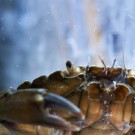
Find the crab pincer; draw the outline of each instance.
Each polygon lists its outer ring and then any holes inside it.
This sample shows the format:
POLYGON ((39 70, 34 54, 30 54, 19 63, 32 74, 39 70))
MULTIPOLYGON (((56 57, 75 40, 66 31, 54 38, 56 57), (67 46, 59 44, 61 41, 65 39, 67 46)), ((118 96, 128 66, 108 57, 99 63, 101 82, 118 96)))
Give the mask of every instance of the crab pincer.
POLYGON ((2 95, 0 102, 0 120, 15 123, 19 123, 35 125, 45 126, 57 128, 62 130, 66 130, 77 131, 81 129, 77 126, 73 124, 72 124, 59 116, 52 114, 50 114, 48 110, 51 109, 60 109, 65 110, 72 114, 74 116, 81 119, 84 119, 84 116, 80 109, 78 108, 73 104, 69 101, 62 97, 55 94, 49 93, 47 93, 45 89, 24 89, 16 91, 12 92, 8 92, 2 95))

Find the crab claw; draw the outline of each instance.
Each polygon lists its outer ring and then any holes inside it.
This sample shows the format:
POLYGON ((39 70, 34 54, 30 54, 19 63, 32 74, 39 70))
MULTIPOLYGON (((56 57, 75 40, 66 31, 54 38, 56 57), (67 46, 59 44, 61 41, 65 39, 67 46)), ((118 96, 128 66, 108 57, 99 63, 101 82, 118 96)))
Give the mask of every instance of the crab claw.
MULTIPOLYGON (((53 108, 58 109, 65 110, 72 114, 74 116, 81 119, 84 119, 84 115, 83 114, 80 110, 80 109, 70 102, 64 98, 55 94, 50 93, 48 94, 44 97, 45 105, 44 107, 47 108, 53 108)), ((80 128, 76 126, 71 124, 71 123, 66 121, 60 117, 59 117, 56 115, 46 115, 45 117, 47 125, 49 126, 53 126, 53 127, 66 130, 79 131, 80 129, 80 128)))
POLYGON ((42 125, 44 125, 49 127, 53 127, 58 129, 65 130, 75 131, 79 131, 80 129, 78 126, 74 125, 69 122, 68 122, 62 118, 56 115, 48 115, 44 116, 45 121, 41 121, 37 124, 42 125))
POLYGON ((0 101, 0 120, 3 120, 8 122, 19 123, 29 124, 36 125, 47 126, 57 128, 64 130, 68 130, 77 131, 81 129, 75 125, 72 124, 59 116, 51 114, 49 114, 48 109, 49 108, 54 108, 66 110, 73 114, 75 116, 81 119, 85 118, 84 117, 83 113, 74 105, 70 102, 63 98, 55 94, 49 93, 46 92, 45 89, 21 89, 23 90, 19 90, 12 93, 11 92, 4 94, 6 95, 2 97, 0 101))
POLYGON ((55 94, 50 93, 46 95, 44 99, 45 101, 45 106, 43 107, 48 108, 52 108, 59 109, 57 108, 68 111, 70 113, 72 113, 72 115, 78 118, 83 119, 84 119, 84 115, 78 107, 73 104, 69 101, 62 97, 55 94))

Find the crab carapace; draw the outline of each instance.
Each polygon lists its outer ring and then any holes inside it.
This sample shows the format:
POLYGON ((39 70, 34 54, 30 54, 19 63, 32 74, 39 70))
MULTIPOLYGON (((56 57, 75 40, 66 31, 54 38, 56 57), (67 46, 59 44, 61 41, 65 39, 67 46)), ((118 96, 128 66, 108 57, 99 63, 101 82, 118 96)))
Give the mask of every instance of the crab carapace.
POLYGON ((26 81, 20 85, 18 87, 16 91, 13 90, 3 91, 0 96, 0 117, 2 129, 8 132, 31 134, 54 135, 58 134, 65 135, 112 135, 122 135, 126 134, 129 135, 133 135, 135 124, 135 71, 130 69, 122 68, 115 68, 114 66, 116 59, 115 59, 112 67, 107 67, 102 59, 103 67, 91 66, 84 67, 80 66, 75 66, 69 61, 66 62, 67 71, 62 71, 60 70, 53 73, 48 76, 43 75, 37 78, 32 82, 26 81), (47 128, 48 126, 54 128, 47 128))

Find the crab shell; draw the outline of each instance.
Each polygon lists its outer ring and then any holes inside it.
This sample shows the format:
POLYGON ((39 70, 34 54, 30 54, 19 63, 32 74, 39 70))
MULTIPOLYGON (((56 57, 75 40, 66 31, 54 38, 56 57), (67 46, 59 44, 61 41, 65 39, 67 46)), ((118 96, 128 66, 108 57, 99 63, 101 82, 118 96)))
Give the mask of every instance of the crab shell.
MULTIPOLYGON (((108 135, 113 134, 118 135, 134 133, 133 132, 135 120, 135 71, 128 69, 117 68, 103 67, 99 67, 93 66, 85 68, 81 66, 75 67, 69 60, 66 64, 67 67, 67 71, 57 71, 48 76, 41 76, 37 78, 31 83, 27 81, 18 86, 18 90, 20 89, 35 88, 42 88, 47 89, 48 92, 51 92, 62 96, 70 101, 80 108, 85 115, 85 120, 79 120, 70 116, 66 112, 62 112, 56 109, 51 110, 52 115, 54 113, 64 118, 65 119, 70 121, 81 128, 81 130, 76 132, 68 131, 61 131, 57 130, 57 134, 68 135, 90 135, 88 134, 97 135, 102 135, 100 134, 108 135)), ((48 135, 54 135, 55 133, 50 129, 53 132, 48 135)))

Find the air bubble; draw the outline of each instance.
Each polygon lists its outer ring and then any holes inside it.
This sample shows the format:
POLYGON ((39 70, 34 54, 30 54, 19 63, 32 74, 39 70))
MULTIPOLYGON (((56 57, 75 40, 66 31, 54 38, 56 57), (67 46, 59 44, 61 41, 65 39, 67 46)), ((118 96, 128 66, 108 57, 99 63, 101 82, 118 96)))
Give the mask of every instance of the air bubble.
POLYGON ((107 100, 104 100, 104 104, 107 104, 107 100))
POLYGON ((104 115, 106 116, 106 117, 110 115, 108 113, 104 115))
POLYGON ((116 89, 116 81, 113 81, 114 89, 116 89))
POLYGON ((112 113, 110 113, 109 116, 112 116, 112 113))

